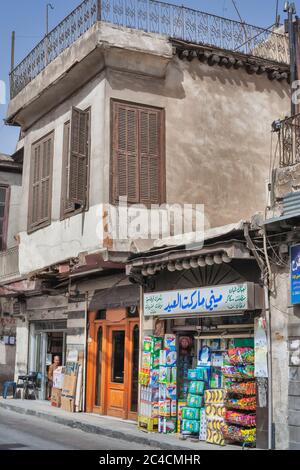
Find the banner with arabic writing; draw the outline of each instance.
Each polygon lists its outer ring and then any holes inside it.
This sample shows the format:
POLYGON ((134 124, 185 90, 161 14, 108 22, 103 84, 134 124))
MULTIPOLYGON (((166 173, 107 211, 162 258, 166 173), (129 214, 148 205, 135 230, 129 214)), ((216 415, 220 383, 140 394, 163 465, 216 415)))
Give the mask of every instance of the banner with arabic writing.
POLYGON ((184 290, 177 290, 144 294, 144 316, 156 315, 155 316, 178 314, 197 313, 225 312, 246 310, 248 307, 248 292, 247 283, 243 284, 239 284, 221 285, 209 287, 184 290))

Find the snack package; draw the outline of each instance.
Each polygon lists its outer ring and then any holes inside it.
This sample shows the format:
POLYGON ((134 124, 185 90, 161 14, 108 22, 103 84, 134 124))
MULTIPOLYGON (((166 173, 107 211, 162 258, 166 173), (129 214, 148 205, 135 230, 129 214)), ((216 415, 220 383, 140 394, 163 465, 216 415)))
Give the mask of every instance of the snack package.
POLYGON ((182 417, 183 419, 194 420, 199 420, 200 418, 200 409, 198 408, 194 408, 184 407, 182 411, 182 417))
POLYGON ((188 407, 190 407, 201 408, 202 406, 203 400, 203 396, 199 395, 196 395, 188 394, 187 399, 187 403, 188 407))
POLYGON ((204 391, 204 400, 205 404, 219 403, 222 404, 224 403, 226 395, 226 391, 223 389, 210 389, 204 391))
POLYGON ((203 394, 205 386, 205 382, 201 381, 191 381, 189 385, 189 390, 188 390, 190 394, 201 395, 203 394))

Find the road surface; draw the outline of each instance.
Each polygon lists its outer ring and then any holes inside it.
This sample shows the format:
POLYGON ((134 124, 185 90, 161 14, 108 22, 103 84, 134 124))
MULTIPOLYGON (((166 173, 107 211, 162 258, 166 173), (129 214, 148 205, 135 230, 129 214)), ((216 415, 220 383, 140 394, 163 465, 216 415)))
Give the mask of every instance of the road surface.
POLYGON ((132 442, 128 442, 100 435, 86 433, 80 430, 74 429, 58 424, 49 422, 42 419, 0 409, 0 452, 3 450, 129 450, 151 450, 151 448, 143 445, 132 442))

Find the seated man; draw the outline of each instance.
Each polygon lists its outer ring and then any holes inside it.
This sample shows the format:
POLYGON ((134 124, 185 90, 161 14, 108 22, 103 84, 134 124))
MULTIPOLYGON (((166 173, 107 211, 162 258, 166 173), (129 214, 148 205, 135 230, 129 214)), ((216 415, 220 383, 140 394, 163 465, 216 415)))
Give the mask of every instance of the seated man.
POLYGON ((50 365, 48 371, 48 400, 51 400, 51 396, 53 384, 53 373, 60 365, 60 357, 55 355, 53 364, 50 365))

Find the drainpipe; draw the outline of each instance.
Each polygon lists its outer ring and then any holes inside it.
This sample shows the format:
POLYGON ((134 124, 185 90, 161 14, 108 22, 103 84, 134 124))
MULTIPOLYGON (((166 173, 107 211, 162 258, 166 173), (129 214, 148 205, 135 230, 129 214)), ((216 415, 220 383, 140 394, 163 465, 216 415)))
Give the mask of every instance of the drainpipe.
MULTIPOLYGON (((264 280, 265 265, 263 260, 258 253, 252 240, 249 233, 249 223, 245 222, 244 225, 244 235, 247 242, 247 245, 252 252, 256 260, 261 271, 261 278, 263 282, 264 288, 264 296, 265 312, 267 335, 268 349, 267 353, 268 373, 268 449, 271 450, 273 446, 272 438, 273 430, 272 422, 273 424, 273 411, 272 388, 272 364, 271 341, 270 311, 269 294, 269 289, 264 280)), ((266 254, 266 234, 264 229, 264 248, 266 254)), ((267 269, 270 269, 268 256, 266 256, 268 263, 267 269)))

